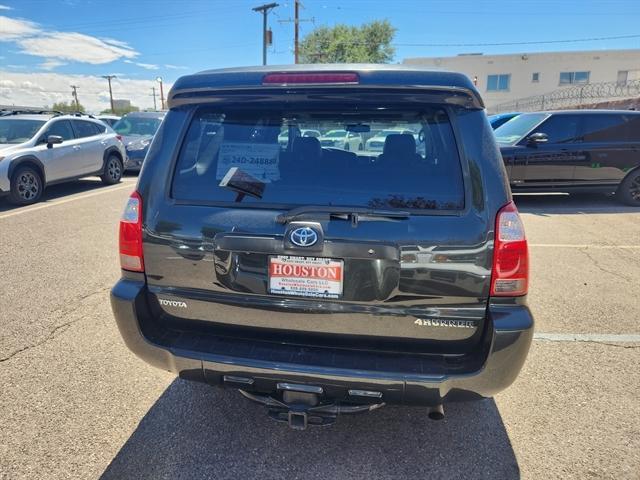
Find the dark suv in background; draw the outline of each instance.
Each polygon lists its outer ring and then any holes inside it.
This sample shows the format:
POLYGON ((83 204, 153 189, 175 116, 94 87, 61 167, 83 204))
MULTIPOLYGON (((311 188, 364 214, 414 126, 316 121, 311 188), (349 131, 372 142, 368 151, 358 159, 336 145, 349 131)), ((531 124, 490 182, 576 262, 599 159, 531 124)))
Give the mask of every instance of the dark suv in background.
POLYGON ((525 302, 528 286, 528 252, 523 227, 511 197, 505 170, 478 93, 468 78, 460 74, 378 65, 301 66, 216 70, 183 77, 174 84, 169 99, 170 108, 150 148, 136 189, 127 205, 120 224, 120 254, 122 277, 111 291, 112 307, 121 333, 128 347, 151 365, 180 374, 181 378, 239 389, 246 398, 265 404, 271 416, 296 428, 333 422, 337 414, 370 411, 388 403, 427 406, 430 418, 443 418, 443 403, 490 397, 513 383, 525 360, 533 334, 533 318, 525 302), (333 146, 322 147, 318 138, 299 135, 309 128, 324 133, 338 128, 361 136, 383 127, 416 132, 387 135, 382 152, 355 151, 333 146), (287 143, 282 143, 282 129, 288 129, 287 143))
POLYGON ((512 190, 516 192, 554 191, 567 192, 583 191, 588 192, 615 192, 620 200, 629 205, 640 206, 640 111, 574 110, 547 112, 523 113, 496 129, 495 133, 507 170, 512 190))

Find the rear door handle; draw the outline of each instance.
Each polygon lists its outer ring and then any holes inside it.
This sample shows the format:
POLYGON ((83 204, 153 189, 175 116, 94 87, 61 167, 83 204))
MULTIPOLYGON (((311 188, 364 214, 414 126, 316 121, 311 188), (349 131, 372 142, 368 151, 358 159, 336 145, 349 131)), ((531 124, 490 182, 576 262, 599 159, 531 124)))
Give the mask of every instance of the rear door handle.
POLYGON ((82 148, 81 147, 77 145, 75 145, 72 147, 74 150, 78 150, 82 148))

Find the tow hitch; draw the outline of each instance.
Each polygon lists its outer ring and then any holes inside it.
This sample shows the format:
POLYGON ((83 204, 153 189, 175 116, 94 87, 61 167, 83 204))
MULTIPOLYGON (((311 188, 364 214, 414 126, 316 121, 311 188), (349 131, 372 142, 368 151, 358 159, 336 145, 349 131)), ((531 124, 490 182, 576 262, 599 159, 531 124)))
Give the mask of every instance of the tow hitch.
POLYGON ((240 393, 248 399, 266 406, 268 415, 276 421, 288 423, 289 427, 295 430, 304 430, 309 426, 325 426, 335 423, 338 414, 351 414, 368 412, 382 407, 386 403, 364 404, 360 405, 342 404, 337 402, 321 403, 322 388, 318 387, 312 387, 304 385, 278 384, 278 389, 282 391, 282 400, 266 395, 252 393, 239 389, 240 393))

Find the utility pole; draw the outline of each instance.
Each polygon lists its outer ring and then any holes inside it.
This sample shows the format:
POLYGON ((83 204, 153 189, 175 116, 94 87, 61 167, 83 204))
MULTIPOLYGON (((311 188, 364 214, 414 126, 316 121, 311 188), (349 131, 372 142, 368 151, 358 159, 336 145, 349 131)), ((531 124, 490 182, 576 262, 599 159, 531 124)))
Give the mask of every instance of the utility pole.
POLYGON ((111 80, 114 78, 118 78, 114 75, 105 75, 101 77, 104 78, 108 80, 109 88, 110 101, 111 111, 113 113, 115 113, 114 103, 112 91, 111 80))
POLYGON ((151 87, 153 94, 152 92, 153 97, 154 107, 154 111, 158 110, 157 109, 156 99, 156 95, 155 86, 153 87, 151 87))
POLYGON ((77 93, 77 88, 80 88, 77 86, 73 85, 69 86, 72 88, 72 94, 74 98, 76 107, 76 111, 80 111, 78 98, 77 93))
POLYGON ((159 83, 160 89, 161 109, 164 110, 165 110, 165 103, 163 91, 163 82, 162 77, 158 76, 155 80, 159 83))
POLYGON ((279 20, 279 22, 284 23, 294 23, 294 63, 299 63, 299 27, 301 22, 310 22, 315 23, 315 18, 300 19, 299 15, 299 11, 301 6, 304 8, 300 0, 294 0, 294 19, 289 18, 284 20, 279 20))
POLYGON ((267 26, 267 21, 268 11, 280 5, 276 3, 272 3, 266 4, 251 9, 256 12, 262 13, 263 17, 263 43, 262 62, 263 66, 267 64, 267 45, 268 41, 267 26))
POLYGON ((299 0, 294 0, 294 63, 297 64, 299 63, 299 0))

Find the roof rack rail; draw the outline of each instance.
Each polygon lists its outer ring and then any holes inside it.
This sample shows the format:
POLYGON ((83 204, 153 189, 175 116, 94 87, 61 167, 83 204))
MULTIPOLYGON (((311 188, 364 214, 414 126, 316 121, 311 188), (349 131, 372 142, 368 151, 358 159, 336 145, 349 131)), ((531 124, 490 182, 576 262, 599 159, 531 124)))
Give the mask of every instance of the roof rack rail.
POLYGON ((63 114, 62 112, 55 110, 46 109, 42 108, 22 107, 8 107, 2 106, 0 109, 0 116, 16 115, 21 114, 48 114, 59 115, 63 114))
POLYGON ((88 114, 83 112, 77 111, 73 112, 56 112, 55 116, 66 115, 80 117, 85 116, 94 119, 96 118, 91 114, 88 114))

